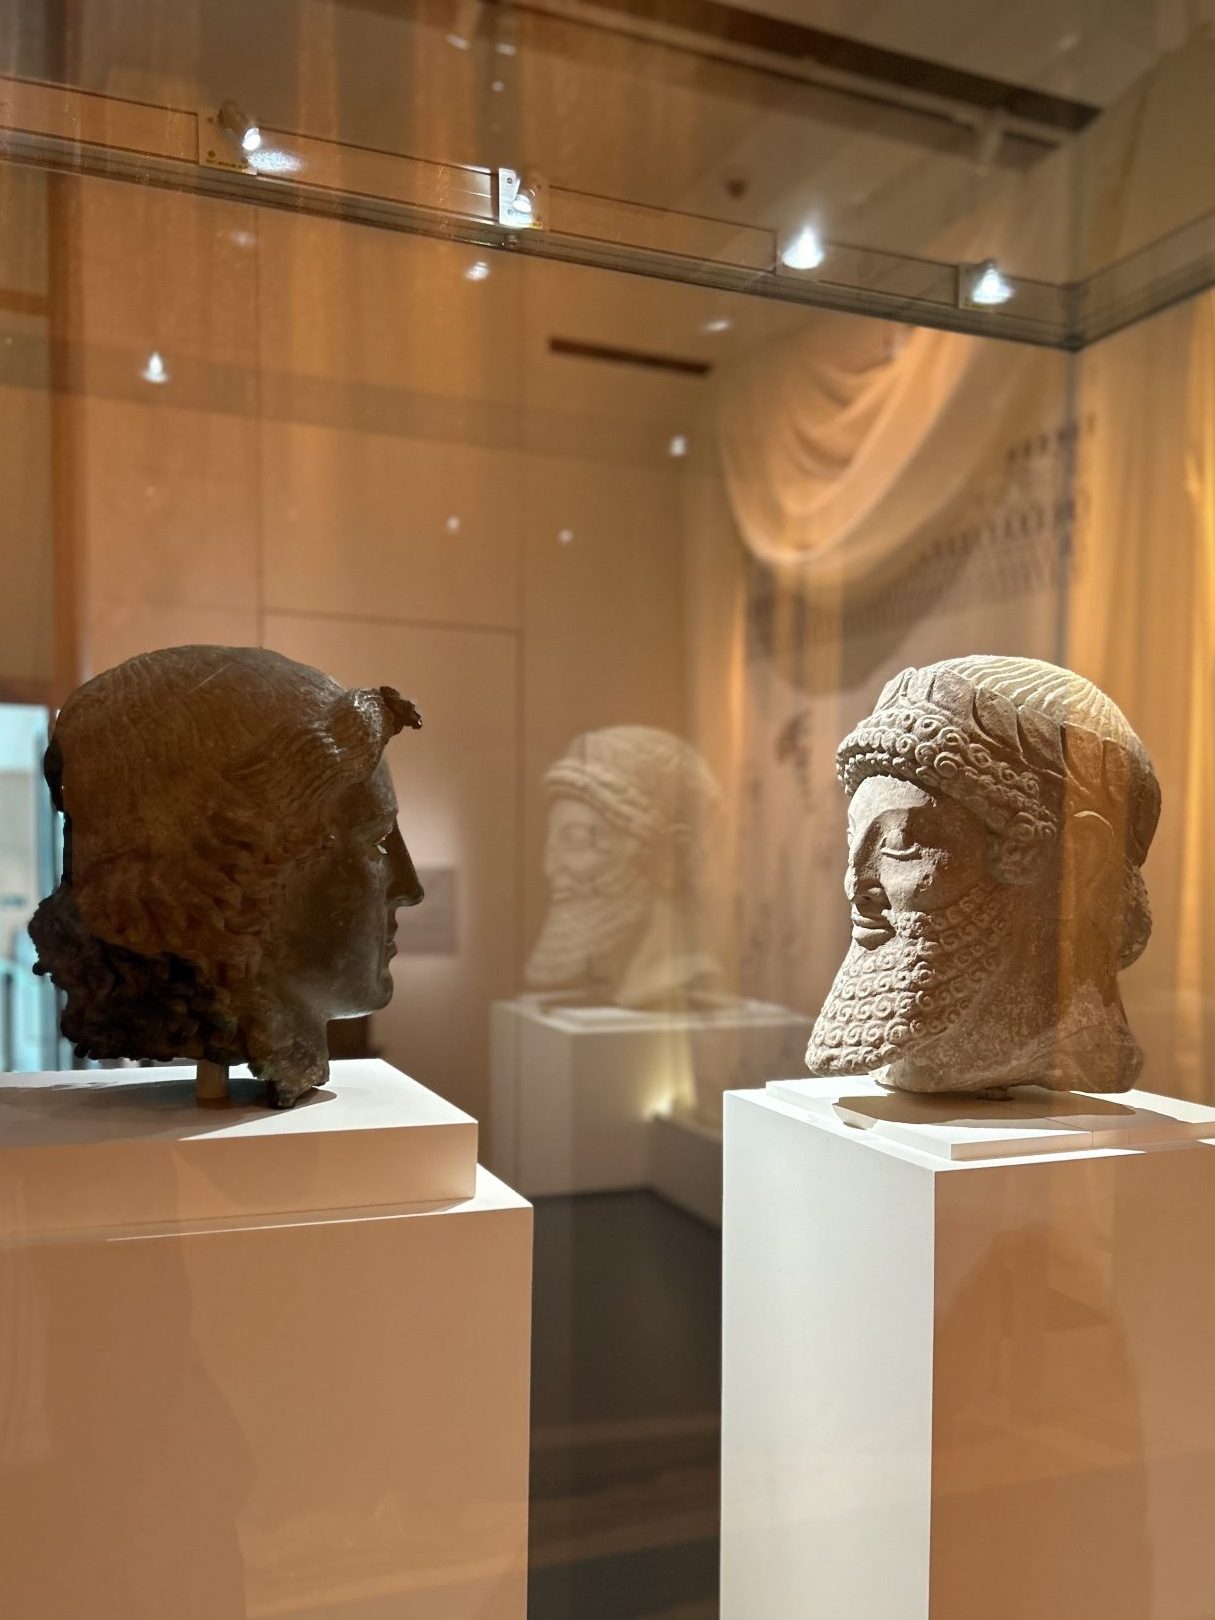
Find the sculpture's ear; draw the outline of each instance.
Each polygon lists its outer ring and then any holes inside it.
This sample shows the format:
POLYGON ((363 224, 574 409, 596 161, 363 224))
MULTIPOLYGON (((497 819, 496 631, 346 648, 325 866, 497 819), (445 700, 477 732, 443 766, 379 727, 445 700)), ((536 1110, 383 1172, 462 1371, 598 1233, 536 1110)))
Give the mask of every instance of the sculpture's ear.
POLYGON ((1109 821, 1096 811, 1079 811, 1067 817, 1060 855, 1059 908, 1061 917, 1074 918, 1086 911, 1091 913, 1107 889, 1109 875, 1117 869, 1117 841, 1109 821))

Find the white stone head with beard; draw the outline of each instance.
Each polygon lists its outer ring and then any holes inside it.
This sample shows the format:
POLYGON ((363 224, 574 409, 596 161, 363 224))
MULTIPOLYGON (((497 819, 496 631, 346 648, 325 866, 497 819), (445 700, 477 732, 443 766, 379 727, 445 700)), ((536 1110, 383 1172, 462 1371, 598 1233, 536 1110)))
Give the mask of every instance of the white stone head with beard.
POLYGON ((574 992, 584 999, 632 1007, 672 1007, 712 988, 720 975, 716 960, 706 948, 709 853, 720 808, 720 792, 702 757, 683 740, 653 727, 619 726, 581 734, 544 778, 552 801, 544 866, 550 887, 550 909, 525 971, 528 985, 537 990, 574 992))
POLYGON ((1148 754, 1116 705, 1088 680, 1049 664, 1029 659, 975 656, 904 671, 885 687, 874 711, 839 747, 836 766, 849 800, 849 854, 845 885, 851 907, 852 943, 814 1028, 805 1059, 815 1075, 868 1075, 887 1086, 919 1092, 994 1091, 1029 1082, 1063 1090, 1122 1091, 1134 1084, 1143 1058, 1126 1022, 1115 976, 1143 952, 1152 925, 1140 869, 1159 820, 1160 792, 1148 754))

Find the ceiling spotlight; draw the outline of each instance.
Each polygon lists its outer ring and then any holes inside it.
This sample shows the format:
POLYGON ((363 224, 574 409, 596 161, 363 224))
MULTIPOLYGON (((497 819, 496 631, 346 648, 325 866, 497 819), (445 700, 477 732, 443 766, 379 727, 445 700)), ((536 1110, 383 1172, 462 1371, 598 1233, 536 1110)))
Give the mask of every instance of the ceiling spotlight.
POLYGON ((719 334, 730 330, 733 322, 727 317, 718 317, 703 322, 701 328, 702 332, 709 334, 719 334))
POLYGON ((461 521, 458 515, 450 515, 446 521, 446 529, 449 534, 455 534, 459 532, 461 527, 461 521))
POLYGON ((219 126, 244 155, 248 155, 258 151, 262 144, 262 136, 259 126, 246 115, 235 101, 227 100, 221 106, 218 118, 219 126))
POLYGON ((785 244, 780 254, 780 263, 787 268, 796 271, 807 271, 819 268, 826 256, 826 250, 818 231, 811 226, 806 226, 785 244))
POLYGON ((166 384, 169 380, 169 372, 159 351, 152 351, 140 373, 141 378, 150 384, 159 385, 166 384))
POLYGON ((558 532, 558 540, 560 544, 567 545, 573 542, 574 536, 572 529, 564 528, 558 532))
POLYGON ((495 178, 496 215, 499 225, 513 229, 542 228, 546 222, 548 192, 547 181, 533 170, 519 171, 508 168, 498 168, 495 178))
POLYGON ((1006 303, 1014 296, 1015 288, 1000 272, 994 260, 989 259, 975 266, 964 267, 961 286, 963 303, 980 306, 996 306, 1006 303))
POLYGON ((689 448, 689 440, 685 434, 677 434, 670 439, 668 447, 668 454, 675 458, 682 458, 687 456, 689 448))
POLYGON ((476 283, 486 280, 491 273, 489 264, 483 260, 476 260, 467 267, 464 272, 464 279, 476 283))

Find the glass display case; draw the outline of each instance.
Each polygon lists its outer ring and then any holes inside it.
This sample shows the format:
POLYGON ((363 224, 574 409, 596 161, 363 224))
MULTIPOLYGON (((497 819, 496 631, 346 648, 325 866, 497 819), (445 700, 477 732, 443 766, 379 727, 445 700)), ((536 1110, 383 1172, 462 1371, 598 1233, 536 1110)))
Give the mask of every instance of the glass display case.
MULTIPOLYGON (((353 1282, 316 1309, 403 1344, 401 1389, 382 1341, 366 1386, 385 1423, 303 1381, 279 1411, 272 1383, 242 1406, 223 1356, 239 1357, 240 1287, 185 1247, 128 1297, 170 1301, 150 1344, 185 1359, 189 1422, 164 1381, 120 1407, 134 1439, 99 1484, 148 1516, 112 1583, 129 1616, 191 1584, 207 1616, 775 1619, 801 1612, 930 1620, 1041 1613, 1194 1620, 1215 1575, 1191 1515, 1215 1502, 1215 1425, 1200 1377, 1215 1295, 1174 1256, 1200 1254, 1215 1103, 1215 926, 1204 903, 1215 713, 1215 50, 1204 5, 844 6, 831 1, 265 0, 257 6, 14 0, 0 35, 0 701, 9 811, 2 894, 16 925, 4 955, 0 1156, 23 1189, 21 1110, 38 1084, 135 1084, 93 1072, 55 1034, 56 1001, 23 928, 57 874, 50 800, 32 794, 31 741, 83 681, 152 649, 199 644, 272 649, 362 691, 388 683, 417 700, 425 728, 388 761, 425 903, 399 914, 391 1004, 329 1034, 334 1063, 385 1062, 435 1098, 434 1131, 478 1123, 464 1183, 428 1171, 396 1201, 417 1211, 503 1194, 488 1248, 463 1272, 443 1243, 383 1254, 417 1296, 379 1320, 353 1282), (1120 711, 1160 785, 1160 831, 1135 850, 1152 917, 1132 964, 1100 981, 1143 1054, 1120 1119, 1019 1103, 1000 1120, 894 1103, 809 1076, 805 1049, 863 918, 837 752, 899 674, 981 654, 1043 661, 1083 676, 1120 711), (175 1478, 157 1435, 218 1435, 197 1477, 175 1478), (335 1500, 302 1511, 272 1483, 308 1466, 329 1471, 335 1500), (451 1347, 447 1383, 407 1335, 430 1303, 451 1347), (441 1475, 433 1501, 395 1470, 413 1442, 441 1475), (1160 1188, 1102 1179, 1113 1160, 1164 1166, 1160 1188), (801 1280, 842 1323, 818 1339, 797 1304, 801 1280), (131 1483, 141 1467, 174 1526, 154 1556, 156 1512, 131 1483), (841 1180, 813 1155, 837 1138, 860 1157, 841 1180), (928 1170, 932 1192, 891 1192, 891 1165, 928 1170), (455 1370, 480 1392, 465 1414, 442 1404, 455 1370), (534 1206, 533 1282, 515 1232, 526 1199, 534 1206), (854 1394, 847 1373, 868 1344, 881 1368, 854 1394), (1007 1539, 982 1540, 993 1521, 1025 1537, 1023 1579, 1007 1539), (1075 1546, 1045 1550, 1051 1503, 1075 1546), (1065 1479, 1106 1515, 1073 1517, 1065 1479), (1162 1325, 1180 1366, 1170 1394, 1162 1325)), ((41 1259, 0 1274, 21 1330, 0 1336, 0 1474, 36 1550, 39 1503, 68 1482, 80 1515, 93 1484, 73 1464, 139 1333, 112 1341, 113 1381, 68 1353, 83 1307, 59 1305, 41 1259)), ((74 1613, 69 1576, 104 1585, 101 1530, 57 1571, 51 1552, 22 1555, 24 1615, 74 1613)), ((218 1192, 213 1184, 98 1220, 124 1234, 235 1219, 218 1192)), ((74 1228, 29 1191, 2 1216, 11 1254, 72 1250, 74 1228)), ((331 1203, 292 1263, 301 1281, 349 1272, 331 1203)), ((1079 791, 1076 697, 1059 725, 1063 816, 1100 813, 1079 791)), ((257 1331, 326 1329, 266 1283, 257 1331)), ((258 1232, 304 1207, 259 1191, 258 1232)), ((1076 973, 1071 948, 1053 946, 1060 1006, 1076 973)), ((995 771, 1033 772, 997 739, 995 771)))

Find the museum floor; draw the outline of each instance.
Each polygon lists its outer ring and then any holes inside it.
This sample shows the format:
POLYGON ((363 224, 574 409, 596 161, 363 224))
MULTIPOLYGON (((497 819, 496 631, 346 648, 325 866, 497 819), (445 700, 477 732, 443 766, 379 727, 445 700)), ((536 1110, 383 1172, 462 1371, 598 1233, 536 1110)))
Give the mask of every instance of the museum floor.
POLYGON ((720 1234, 647 1192, 540 1199, 536 1205, 529 1620, 711 1620, 718 1612, 720 1234))

